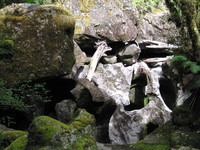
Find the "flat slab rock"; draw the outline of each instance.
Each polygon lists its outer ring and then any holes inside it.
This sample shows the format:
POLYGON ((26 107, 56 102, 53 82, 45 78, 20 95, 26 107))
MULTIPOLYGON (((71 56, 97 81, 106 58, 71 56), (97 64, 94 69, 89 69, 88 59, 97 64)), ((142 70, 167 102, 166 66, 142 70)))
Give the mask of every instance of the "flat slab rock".
POLYGON ((133 70, 133 67, 131 66, 126 67, 121 63, 118 63, 114 64, 110 64, 102 65, 104 64, 99 64, 92 79, 92 81, 94 81, 98 87, 105 96, 107 96, 117 104, 129 105, 130 104, 129 95, 133 70))

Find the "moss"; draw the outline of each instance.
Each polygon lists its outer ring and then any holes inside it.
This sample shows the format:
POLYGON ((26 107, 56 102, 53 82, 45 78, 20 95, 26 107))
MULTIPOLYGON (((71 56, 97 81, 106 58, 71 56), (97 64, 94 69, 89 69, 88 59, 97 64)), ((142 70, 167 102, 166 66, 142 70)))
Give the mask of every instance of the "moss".
POLYGON ((94 140, 90 138, 82 138, 78 140, 73 143, 71 147, 72 150, 76 149, 79 150, 87 150, 85 149, 97 150, 98 148, 96 145, 96 144, 95 140, 94 140))
POLYGON ((0 131, 0 134, 2 147, 7 147, 9 145, 15 140, 19 137, 27 135, 27 132, 16 130, 14 131, 0 131))
POLYGON ((13 142, 6 148, 4 149, 7 150, 25 150, 26 148, 27 142, 28 140, 27 135, 23 135, 25 136, 21 136, 18 138, 13 142))
POLYGON ((65 31, 69 30, 71 30, 70 33, 69 32, 69 31, 67 32, 71 35, 75 34, 74 33, 75 20, 70 16, 66 15, 56 15, 55 17, 54 15, 55 22, 60 29, 65 31))
POLYGON ((31 129, 29 133, 30 133, 31 138, 38 139, 38 144, 48 144, 56 134, 57 133, 61 132, 61 134, 64 130, 64 132, 68 132, 70 131, 70 127, 67 125, 47 116, 42 116, 35 118, 35 119, 31 125, 31 129))
POLYGON ((170 146, 168 145, 156 145, 146 144, 142 141, 140 141, 134 144, 131 144, 131 149, 129 150, 133 149, 131 150, 171 150, 170 146))
POLYGON ((196 148, 200 148, 200 142, 199 144, 200 138, 200 134, 193 132, 195 133, 188 131, 175 131, 171 133, 171 145, 174 146, 178 145, 187 146, 191 146, 196 148))

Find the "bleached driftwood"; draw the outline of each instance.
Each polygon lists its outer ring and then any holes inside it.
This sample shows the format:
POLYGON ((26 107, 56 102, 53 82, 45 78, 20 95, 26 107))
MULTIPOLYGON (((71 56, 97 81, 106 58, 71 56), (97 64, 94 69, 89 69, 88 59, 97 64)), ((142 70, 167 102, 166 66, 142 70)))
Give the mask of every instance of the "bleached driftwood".
POLYGON ((160 48, 158 49, 163 48, 169 49, 174 48, 178 48, 178 46, 170 44, 164 43, 164 42, 149 40, 142 40, 141 43, 145 44, 149 44, 145 47, 148 48, 160 48))
POLYGON ((97 66, 98 62, 102 56, 103 56, 106 51, 110 51, 113 49, 109 47, 108 47, 106 42, 105 41, 101 41, 96 43, 97 49, 90 61, 90 64, 87 76, 86 78, 90 81, 91 81, 94 73, 97 66))
POLYGON ((143 59, 142 61, 147 63, 158 62, 165 62, 171 58, 171 56, 166 56, 168 57, 157 58, 153 58, 143 59))

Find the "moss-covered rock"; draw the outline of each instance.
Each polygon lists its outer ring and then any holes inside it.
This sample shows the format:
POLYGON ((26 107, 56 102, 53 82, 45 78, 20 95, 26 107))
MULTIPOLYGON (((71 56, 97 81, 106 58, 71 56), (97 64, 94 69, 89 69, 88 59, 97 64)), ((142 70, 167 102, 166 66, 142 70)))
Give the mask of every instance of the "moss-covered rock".
POLYGON ((14 141, 6 148, 4 149, 7 150, 25 150, 26 148, 27 142, 28 140, 27 135, 23 135, 25 136, 21 136, 14 141))
POLYGON ((0 75, 2 79, 14 84, 28 79, 31 74, 34 74, 36 79, 44 77, 62 75, 70 73, 72 66, 74 62, 73 49, 73 39, 75 20, 65 11, 52 5, 44 5, 18 4, 14 4, 4 8, 0 10, 0 69, 1 67, 0 75))
POLYGON ((1 145, 0 147, 3 148, 7 147, 9 145, 18 138, 23 136, 27 136, 27 132, 18 130, 13 130, 15 131, 0 131, 0 145, 1 145))
POLYGON ((172 147, 183 146, 194 148, 200 148, 200 142, 199 144, 200 138, 200 136, 199 129, 192 129, 188 127, 184 126, 179 126, 175 125, 171 122, 169 122, 161 126, 151 133, 151 134, 144 138, 144 140, 140 143, 139 141, 139 144, 156 145, 163 145, 172 147))
POLYGON ((65 149, 69 150, 76 149, 82 150, 91 149, 97 149, 96 143, 94 137, 94 125, 95 121, 94 117, 84 110, 80 110, 79 114, 72 123, 71 123, 67 125, 56 120, 46 116, 42 116, 35 118, 35 119, 30 126, 29 131, 28 142, 27 149, 32 150, 45 149, 43 150, 50 149, 61 149, 65 150, 65 149))
POLYGON ((171 150, 170 146, 169 145, 155 144, 147 144, 142 141, 138 142, 134 144, 131 144, 130 147, 131 147, 130 150, 171 150))

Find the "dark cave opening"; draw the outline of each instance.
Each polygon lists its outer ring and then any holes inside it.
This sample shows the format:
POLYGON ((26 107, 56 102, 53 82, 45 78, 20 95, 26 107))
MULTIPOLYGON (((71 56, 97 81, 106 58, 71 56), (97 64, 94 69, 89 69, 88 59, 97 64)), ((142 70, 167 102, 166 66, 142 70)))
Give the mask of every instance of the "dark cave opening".
POLYGON ((25 87, 26 88, 20 89, 22 93, 21 97, 24 94, 33 94, 29 96, 31 97, 27 97, 24 99, 25 103, 31 106, 27 111, 20 111, 13 108, 12 110, 9 109, 8 111, 0 110, 0 113, 4 115, 2 117, 0 114, 0 118, 5 117, 4 121, 6 125, 12 128, 20 130, 25 130, 27 129, 34 118, 35 117, 41 115, 50 115, 55 114, 55 105, 59 102, 66 99, 71 99, 73 100, 74 98, 70 91, 75 87, 76 83, 74 80, 63 77, 47 77, 49 78, 44 78, 36 80, 34 80, 31 82, 26 83, 22 83, 21 85, 18 85, 14 88, 18 88, 25 84, 29 84, 25 87), (35 88, 35 85, 44 85, 45 90, 49 91, 47 96, 51 99, 50 100, 49 102, 45 102, 41 101, 42 98, 43 100, 44 93, 43 89, 40 90, 39 88, 35 91, 30 88, 35 88), (40 100, 37 99, 38 97, 40 100), (26 92, 29 91, 28 93, 26 92))
POLYGON ((173 84, 169 79, 165 78, 160 78, 159 81, 160 87, 159 89, 162 97, 166 105, 167 105, 172 111, 175 106, 176 98, 176 92, 175 88, 173 84))

